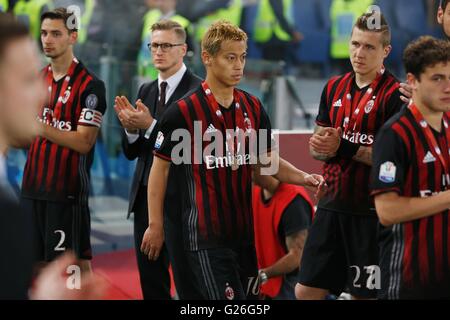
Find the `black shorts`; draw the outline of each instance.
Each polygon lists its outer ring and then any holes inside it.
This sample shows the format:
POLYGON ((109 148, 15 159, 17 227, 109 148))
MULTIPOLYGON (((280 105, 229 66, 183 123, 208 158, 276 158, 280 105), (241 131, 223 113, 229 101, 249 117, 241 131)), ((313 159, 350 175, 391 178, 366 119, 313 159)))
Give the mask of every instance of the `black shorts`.
POLYGON ((259 296, 259 289, 256 253, 254 246, 248 246, 239 249, 223 248, 218 248, 195 251, 187 251, 189 266, 193 271, 197 288, 205 300, 257 300, 259 296))
POLYGON ((70 250, 76 254, 79 259, 92 260, 92 253, 90 239, 90 213, 88 205, 81 205, 75 202, 56 202, 23 198, 21 200, 24 211, 32 213, 34 232, 34 243, 36 247, 38 261, 50 262, 67 250, 70 250))
POLYGON ((316 213, 305 244, 300 269, 299 282, 305 286, 324 289, 338 295, 345 290, 357 298, 376 299, 381 280, 379 264, 379 252, 377 239, 378 217, 369 215, 365 216, 359 215, 346 214, 319 208, 316 213))

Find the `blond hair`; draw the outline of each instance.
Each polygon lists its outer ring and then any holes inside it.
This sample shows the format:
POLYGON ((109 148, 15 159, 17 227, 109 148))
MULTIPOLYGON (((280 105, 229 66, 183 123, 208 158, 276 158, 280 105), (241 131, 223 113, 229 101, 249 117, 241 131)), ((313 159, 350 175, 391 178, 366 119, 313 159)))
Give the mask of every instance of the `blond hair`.
POLYGON ((187 35, 185 30, 178 22, 171 20, 161 20, 151 26, 151 32, 160 31, 174 31, 177 36, 181 42, 185 43, 186 41, 187 35))
POLYGON ((248 38, 247 34, 243 30, 229 22, 224 20, 220 20, 210 26, 203 38, 201 44, 202 50, 213 56, 217 55, 221 48, 222 43, 226 41, 242 41, 247 42, 248 38))

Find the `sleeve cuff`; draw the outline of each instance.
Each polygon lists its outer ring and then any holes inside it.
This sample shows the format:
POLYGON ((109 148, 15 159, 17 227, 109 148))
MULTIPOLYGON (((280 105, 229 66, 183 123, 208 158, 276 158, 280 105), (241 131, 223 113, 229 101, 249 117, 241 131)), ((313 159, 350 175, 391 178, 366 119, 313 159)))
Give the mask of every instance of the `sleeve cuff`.
POLYGON ((337 151, 337 155, 342 156, 340 157, 350 159, 355 156, 360 146, 359 144, 355 144, 345 139, 341 138, 340 146, 339 147, 337 151))
POLYGON ((127 137, 128 143, 132 144, 136 142, 139 138, 139 134, 129 133, 125 128, 125 132, 127 137))
POLYGON ((158 120, 154 119, 151 125, 147 130, 144 135, 145 139, 149 139, 156 125, 157 121, 158 120))
POLYGON ((371 195, 373 197, 383 194, 393 192, 397 192, 395 193, 400 194, 401 192, 400 188, 396 187, 392 187, 390 188, 380 189, 376 189, 372 190, 371 195))
POLYGON ((154 156, 155 156, 163 160, 170 162, 172 162, 172 159, 171 158, 157 152, 158 151, 153 151, 154 156))
POLYGON ((316 119, 316 123, 318 126, 325 127, 331 127, 331 124, 329 123, 324 122, 317 120, 316 119))

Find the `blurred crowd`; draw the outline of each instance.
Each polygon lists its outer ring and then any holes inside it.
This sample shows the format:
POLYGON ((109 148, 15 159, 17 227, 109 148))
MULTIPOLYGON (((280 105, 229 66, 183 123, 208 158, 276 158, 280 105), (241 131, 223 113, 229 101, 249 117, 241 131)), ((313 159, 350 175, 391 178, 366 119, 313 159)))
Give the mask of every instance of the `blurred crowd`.
MULTIPOLYGON (((198 51, 200 39, 207 27, 214 21, 225 19, 242 27, 250 36, 249 57, 276 61, 283 60, 290 66, 295 66, 301 62, 327 64, 331 61, 348 60, 347 44, 351 27, 357 17, 371 5, 379 5, 389 20, 399 20, 390 22, 393 28, 402 27, 402 31, 407 31, 400 18, 384 11, 399 11, 383 1, 365 0, 250 0, 136 0, 123 1, 102 0, 0 0, 0 10, 14 13, 21 21, 26 23, 35 37, 39 39, 39 19, 41 12, 49 8, 76 6, 80 9, 81 23, 80 40, 75 52, 83 61, 100 73, 100 57, 110 57, 123 64, 129 64, 137 69, 126 70, 125 73, 148 75, 143 69, 148 61, 140 52, 143 47, 146 52, 148 25, 152 23, 156 16, 150 12, 161 11, 155 19, 182 17, 190 38, 189 42, 192 52, 198 51)), ((438 3, 432 0, 409 1, 409 8, 404 9, 414 15, 424 15, 423 23, 428 32, 434 34, 439 32, 434 18, 425 17, 435 17, 438 3)), ((409 16, 410 21, 421 21, 419 16, 409 16)), ((412 33, 409 39, 418 35, 412 33)), ((191 53, 191 57, 199 56, 191 53)))

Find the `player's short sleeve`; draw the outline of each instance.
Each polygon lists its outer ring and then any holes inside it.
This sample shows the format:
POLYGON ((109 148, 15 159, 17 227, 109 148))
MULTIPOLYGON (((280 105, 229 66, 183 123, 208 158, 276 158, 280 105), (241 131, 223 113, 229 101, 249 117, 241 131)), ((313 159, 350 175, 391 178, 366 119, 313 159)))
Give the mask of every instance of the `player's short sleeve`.
POLYGON ((406 146, 400 136, 390 127, 384 127, 378 135, 373 148, 373 160, 371 186, 371 195, 373 196, 390 192, 397 192, 398 194, 402 194, 405 181, 406 173, 408 169, 408 155, 406 146))
POLYGON ((174 160, 172 157, 172 151, 178 144, 183 143, 189 148, 191 147, 190 143, 186 140, 190 135, 187 129, 187 125, 179 106, 178 103, 173 103, 164 113, 157 126, 157 133, 154 148, 154 155, 164 160, 172 162, 174 160))
POLYGON ((101 127, 103 119, 103 115, 105 114, 107 105, 106 104, 106 90, 103 81, 97 80, 92 80, 81 95, 81 101, 80 99, 81 109, 81 113, 78 121, 78 125, 85 126, 91 126, 99 128, 101 127))
POLYGON ((279 225, 278 230, 280 238, 284 239, 285 237, 293 235, 298 232, 303 230, 308 229, 311 223, 312 209, 309 203, 304 198, 299 195, 297 195, 292 202, 288 205, 284 211, 281 219, 279 225))
POLYGON ((332 126, 332 125, 329 114, 329 110, 327 92, 327 87, 329 86, 325 86, 322 93, 320 102, 318 114, 316 118, 316 124, 319 126, 324 127, 328 127, 332 126))

